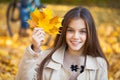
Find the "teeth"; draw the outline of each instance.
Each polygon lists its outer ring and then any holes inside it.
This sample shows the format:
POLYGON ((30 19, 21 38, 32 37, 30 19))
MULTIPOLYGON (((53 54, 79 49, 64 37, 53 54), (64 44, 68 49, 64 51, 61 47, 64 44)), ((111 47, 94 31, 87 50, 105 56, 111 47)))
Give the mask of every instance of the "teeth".
POLYGON ((74 43, 80 43, 78 42, 71 42, 74 43))
POLYGON ((79 44, 81 42, 71 42, 74 44, 79 44))
POLYGON ((73 42, 80 42, 78 41, 70 41, 73 42))

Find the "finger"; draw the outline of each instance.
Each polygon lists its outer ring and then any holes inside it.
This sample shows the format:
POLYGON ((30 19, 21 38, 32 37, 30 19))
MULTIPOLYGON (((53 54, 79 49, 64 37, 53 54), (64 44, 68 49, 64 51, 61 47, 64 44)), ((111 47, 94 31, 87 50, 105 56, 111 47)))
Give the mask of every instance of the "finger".
POLYGON ((43 35, 39 35, 38 38, 39 39, 43 38, 44 40, 45 38, 45 36, 43 35))
POLYGON ((46 33, 43 31, 41 31, 41 35, 42 33, 45 37, 46 33))
POLYGON ((34 27, 33 34, 40 30, 41 30, 42 32, 43 28, 35 28, 34 27))
POLYGON ((33 34, 37 34, 36 33, 38 30, 39 29, 34 29, 33 32, 33 34))
POLYGON ((45 37, 46 34, 43 30, 39 29, 36 33, 37 36, 42 35, 44 35, 45 37))
POLYGON ((38 40, 40 43, 41 45, 43 43, 45 39, 43 38, 39 38, 38 40))
POLYGON ((37 32, 37 33, 33 35, 33 38, 37 39, 44 38, 45 38, 45 35, 40 33, 41 32, 37 32))
POLYGON ((37 31, 35 34, 37 36, 39 36, 43 33, 41 31, 37 31))
POLYGON ((37 38, 39 37, 35 37, 34 39, 34 43, 37 45, 39 45, 39 46, 43 43, 44 39, 43 37, 37 38))

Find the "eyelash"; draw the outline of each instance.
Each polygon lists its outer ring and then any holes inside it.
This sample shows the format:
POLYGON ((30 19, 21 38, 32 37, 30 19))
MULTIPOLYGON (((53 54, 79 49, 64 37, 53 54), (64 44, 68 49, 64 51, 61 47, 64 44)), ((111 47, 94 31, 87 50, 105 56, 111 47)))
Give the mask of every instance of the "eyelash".
MULTIPOLYGON (((69 32, 73 32, 75 30, 70 29, 66 30, 69 32)), ((82 30, 81 29, 80 33, 86 33, 86 31, 82 30)))
POLYGON ((86 31, 79 31, 82 33, 86 33, 86 31))
POLYGON ((69 32, 73 32, 73 30, 71 29, 66 30, 69 32))

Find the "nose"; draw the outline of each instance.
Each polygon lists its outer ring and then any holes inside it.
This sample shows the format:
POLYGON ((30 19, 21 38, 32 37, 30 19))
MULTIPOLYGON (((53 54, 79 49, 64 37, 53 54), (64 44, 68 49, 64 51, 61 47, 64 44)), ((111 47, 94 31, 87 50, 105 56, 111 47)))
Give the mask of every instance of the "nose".
POLYGON ((75 39, 79 39, 79 33, 77 32, 76 31, 73 35, 74 40, 75 39))

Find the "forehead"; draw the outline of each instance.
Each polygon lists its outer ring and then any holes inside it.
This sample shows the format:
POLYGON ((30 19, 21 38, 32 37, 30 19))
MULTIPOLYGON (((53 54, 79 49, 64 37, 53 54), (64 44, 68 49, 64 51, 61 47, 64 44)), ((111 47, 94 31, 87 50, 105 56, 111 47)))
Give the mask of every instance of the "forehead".
POLYGON ((86 26, 84 20, 80 18, 77 18, 73 19, 69 22, 68 27, 70 28, 77 29, 86 28, 86 26))

